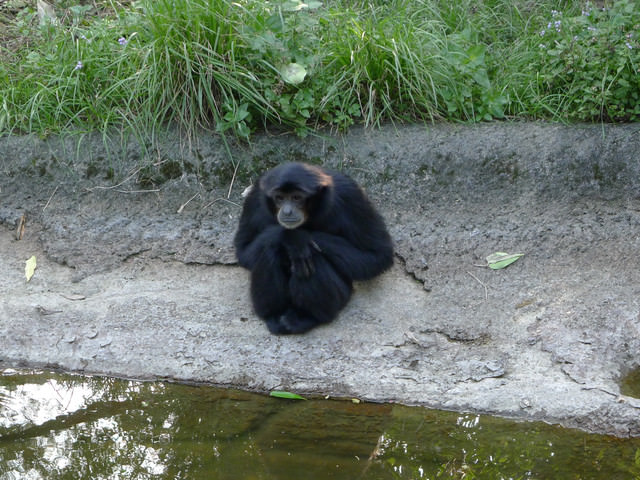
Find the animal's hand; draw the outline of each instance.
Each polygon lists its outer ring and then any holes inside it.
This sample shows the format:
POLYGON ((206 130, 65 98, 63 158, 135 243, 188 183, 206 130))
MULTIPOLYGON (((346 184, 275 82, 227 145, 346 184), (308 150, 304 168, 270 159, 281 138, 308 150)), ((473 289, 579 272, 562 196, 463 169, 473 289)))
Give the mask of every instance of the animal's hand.
POLYGON ((285 232, 285 236, 284 245, 290 261, 292 274, 302 278, 307 278, 315 273, 315 266, 313 256, 313 250, 319 250, 317 244, 311 239, 311 235, 307 232, 302 230, 293 230, 285 232))

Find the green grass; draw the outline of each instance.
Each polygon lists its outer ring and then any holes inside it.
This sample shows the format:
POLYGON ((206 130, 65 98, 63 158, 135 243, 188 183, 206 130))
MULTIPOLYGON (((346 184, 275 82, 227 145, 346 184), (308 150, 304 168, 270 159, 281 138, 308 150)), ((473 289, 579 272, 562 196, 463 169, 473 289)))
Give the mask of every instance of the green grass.
POLYGON ((546 119, 557 121, 637 121, 640 117, 640 8, 639 0, 620 0, 599 8, 579 1, 471 0, 328 0, 323 3, 313 0, 237 0, 145 0, 132 4, 99 3, 101 10, 68 0, 56 3, 56 21, 42 20, 27 6, 0 19, 0 28, 5 30, 0 55, 0 133, 36 132, 40 134, 120 128, 152 141, 165 125, 176 124, 188 133, 199 127, 246 137, 265 126, 279 125, 302 134, 316 127, 346 128, 354 124, 376 125, 390 121, 488 121, 507 118, 546 119))

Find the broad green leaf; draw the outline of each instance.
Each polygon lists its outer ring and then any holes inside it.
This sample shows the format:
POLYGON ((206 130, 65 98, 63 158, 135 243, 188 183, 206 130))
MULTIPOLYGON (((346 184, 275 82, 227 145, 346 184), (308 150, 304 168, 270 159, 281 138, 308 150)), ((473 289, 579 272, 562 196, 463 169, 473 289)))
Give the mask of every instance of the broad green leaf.
POLYGON ((280 74, 282 78, 285 82, 290 84, 297 85, 303 82, 306 76, 307 72, 305 68, 301 65, 297 63, 289 63, 281 68, 280 74))
POLYGON ((26 281, 29 282, 33 275, 35 271, 37 265, 36 262, 36 258, 37 257, 33 256, 26 261, 25 267, 25 271, 26 281))
POLYGON ((47 3, 42 0, 37 0, 36 4, 38 16, 40 20, 40 25, 44 25, 49 22, 52 24, 56 24, 57 21, 55 12, 53 6, 47 3))
POLYGON ((323 4, 318 1, 310 1, 306 3, 299 0, 294 0, 294 1, 283 3, 283 7, 285 11, 298 11, 307 9, 311 9, 311 10, 319 8, 323 4))
POLYGON ((487 262, 489 267, 495 270, 504 268, 517 260, 524 255, 520 253, 516 254, 510 254, 503 252, 497 252, 486 257, 487 262))
POLYGON ((269 396, 280 398, 299 400, 306 400, 305 398, 299 395, 292 393, 284 391, 271 391, 269 396))

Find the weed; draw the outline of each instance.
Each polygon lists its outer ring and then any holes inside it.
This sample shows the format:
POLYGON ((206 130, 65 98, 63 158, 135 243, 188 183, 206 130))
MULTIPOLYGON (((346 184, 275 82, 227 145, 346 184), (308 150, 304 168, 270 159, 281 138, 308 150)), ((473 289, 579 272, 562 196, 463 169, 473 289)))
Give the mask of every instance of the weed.
POLYGON ((542 90, 556 99, 553 111, 575 120, 636 121, 640 118, 640 40, 639 36, 640 14, 637 3, 632 0, 619 0, 604 8, 597 8, 588 2, 580 12, 566 13, 556 10, 552 11, 547 24, 539 31, 540 71, 539 81, 542 90))

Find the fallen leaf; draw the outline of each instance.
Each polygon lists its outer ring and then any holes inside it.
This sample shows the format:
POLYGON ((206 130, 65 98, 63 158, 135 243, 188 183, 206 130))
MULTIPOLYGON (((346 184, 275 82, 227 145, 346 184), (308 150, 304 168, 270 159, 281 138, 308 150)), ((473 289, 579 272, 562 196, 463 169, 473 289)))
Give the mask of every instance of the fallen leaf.
POLYGON ((271 391, 269 396, 280 398, 290 399, 301 400, 306 400, 305 398, 299 395, 292 393, 284 391, 271 391))
POLYGON ((35 271, 37 265, 36 262, 36 257, 32 255, 25 263, 25 271, 26 281, 29 282, 33 275, 35 271))
POLYGON ((495 270, 502 269, 506 267, 517 260, 525 254, 520 253, 516 254, 510 254, 503 252, 496 252, 486 257, 486 259, 490 268, 495 270))

